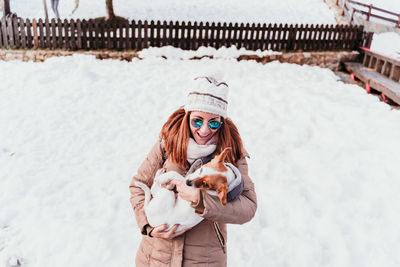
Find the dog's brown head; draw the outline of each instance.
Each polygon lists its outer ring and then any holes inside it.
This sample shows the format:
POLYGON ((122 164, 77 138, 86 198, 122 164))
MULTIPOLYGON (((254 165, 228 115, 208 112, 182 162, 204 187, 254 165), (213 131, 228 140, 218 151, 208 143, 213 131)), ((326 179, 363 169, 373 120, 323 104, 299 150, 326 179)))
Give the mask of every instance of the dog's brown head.
POLYGON ((209 168, 218 173, 206 174, 206 175, 196 179, 193 182, 195 187, 201 188, 207 190, 215 190, 219 198, 222 205, 227 205, 227 198, 228 188, 227 177, 223 173, 227 171, 227 167, 224 164, 227 155, 231 150, 230 146, 229 148, 226 148, 218 155, 208 163, 203 166, 204 169, 209 168))

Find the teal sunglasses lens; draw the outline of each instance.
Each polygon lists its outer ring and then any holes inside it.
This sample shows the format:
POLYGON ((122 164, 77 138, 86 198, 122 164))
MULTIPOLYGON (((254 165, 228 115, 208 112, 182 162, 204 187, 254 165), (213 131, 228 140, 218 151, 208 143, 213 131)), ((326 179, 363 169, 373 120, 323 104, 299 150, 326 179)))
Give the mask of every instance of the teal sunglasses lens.
POLYGON ((221 122, 219 121, 211 121, 207 124, 209 124, 210 129, 215 130, 219 129, 221 125, 221 122))
POLYGON ((191 120, 191 125, 196 128, 200 128, 203 124, 203 121, 204 120, 195 118, 191 120))

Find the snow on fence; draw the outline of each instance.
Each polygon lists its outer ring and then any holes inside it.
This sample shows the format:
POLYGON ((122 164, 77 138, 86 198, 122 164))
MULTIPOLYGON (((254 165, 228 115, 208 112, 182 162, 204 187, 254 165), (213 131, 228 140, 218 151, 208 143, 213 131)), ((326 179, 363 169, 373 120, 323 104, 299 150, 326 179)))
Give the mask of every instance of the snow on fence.
POLYGON ((366 16, 366 21, 370 21, 370 17, 375 18, 381 20, 387 21, 394 24, 396 28, 400 28, 400 13, 397 13, 380 8, 376 7, 371 4, 369 4, 369 5, 352 0, 345 0, 341 1, 337 0, 335 5, 337 5, 341 4, 343 12, 342 14, 343 16, 345 11, 351 18, 350 23, 353 22, 355 13, 359 13, 366 16), (373 11, 375 10, 385 14, 386 16, 379 15, 375 13, 374 15, 373 11), (360 6, 360 7, 365 9, 366 10, 362 10, 358 8, 352 7, 354 6, 360 6), (353 5, 348 5, 351 4, 353 5))
POLYGON ((0 21, 0 47, 7 48, 29 48, 68 49, 72 50, 81 49, 109 49, 118 50, 165 46, 169 45, 187 50, 194 50, 201 46, 209 46, 217 48, 224 46, 228 47, 234 45, 239 48, 243 47, 249 50, 258 50, 292 51, 301 50, 305 51, 328 50, 354 50, 361 46, 369 47, 372 39, 372 35, 363 31, 363 26, 323 25, 294 25, 226 23, 168 22, 129 21, 121 22, 115 21, 110 23, 97 20, 43 20, 32 20, 9 16, 0 21))

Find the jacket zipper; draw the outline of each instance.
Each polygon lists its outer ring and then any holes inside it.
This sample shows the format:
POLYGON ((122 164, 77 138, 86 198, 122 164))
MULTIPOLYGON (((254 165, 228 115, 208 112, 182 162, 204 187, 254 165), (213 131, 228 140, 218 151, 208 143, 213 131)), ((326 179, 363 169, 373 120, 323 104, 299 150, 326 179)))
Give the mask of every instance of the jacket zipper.
POLYGON ((214 228, 216 232, 217 237, 220 243, 222 250, 224 254, 226 253, 225 248, 225 241, 219 226, 217 222, 214 222, 214 228))

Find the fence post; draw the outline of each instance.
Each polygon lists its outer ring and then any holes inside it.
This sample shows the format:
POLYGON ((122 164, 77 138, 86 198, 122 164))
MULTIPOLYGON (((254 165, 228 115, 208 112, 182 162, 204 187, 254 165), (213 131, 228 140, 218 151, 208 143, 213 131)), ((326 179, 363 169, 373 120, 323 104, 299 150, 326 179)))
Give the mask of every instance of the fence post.
POLYGON ((353 8, 351 17, 350 24, 351 25, 353 21, 355 12, 355 9, 353 8))
POLYGON ((369 6, 369 10, 367 16, 367 21, 369 21, 371 13, 372 7, 374 5, 370 4, 369 6))
POLYGON ((37 27, 37 23, 36 19, 33 19, 32 23, 33 29, 33 34, 34 48, 37 49, 38 47, 38 40, 37 27))
POLYGON ((2 2, 3 10, 3 17, 4 17, 11 13, 10 11, 10 7, 9 0, 0 0, 2 2))
POLYGON ((346 7, 346 0, 344 0, 342 6, 342 11, 341 16, 344 16, 345 12, 344 10, 346 7))

